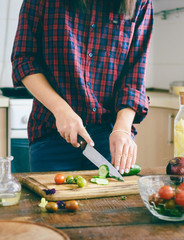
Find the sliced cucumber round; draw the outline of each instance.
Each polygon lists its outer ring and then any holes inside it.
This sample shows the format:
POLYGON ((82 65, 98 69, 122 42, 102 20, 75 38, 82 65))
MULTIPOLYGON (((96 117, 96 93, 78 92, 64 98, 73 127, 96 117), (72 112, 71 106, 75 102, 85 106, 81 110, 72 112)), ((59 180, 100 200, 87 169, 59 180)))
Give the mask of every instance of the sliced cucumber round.
POLYGON ((109 167, 106 165, 101 165, 99 168, 98 174, 100 175, 98 176, 105 178, 109 176, 109 167))
POLYGON ((108 179, 102 178, 91 178, 90 182, 95 183, 101 185, 105 185, 109 184, 109 183, 108 179))

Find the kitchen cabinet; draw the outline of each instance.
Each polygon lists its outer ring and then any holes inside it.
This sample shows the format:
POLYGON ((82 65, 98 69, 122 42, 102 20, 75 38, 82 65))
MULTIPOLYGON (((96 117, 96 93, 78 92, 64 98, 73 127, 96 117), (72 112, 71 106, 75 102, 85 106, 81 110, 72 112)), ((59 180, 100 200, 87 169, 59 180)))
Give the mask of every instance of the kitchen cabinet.
POLYGON ((7 156, 7 111, 5 107, 1 107, 0 110, 0 157, 4 157, 7 156))
POLYGON ((138 147, 137 159, 137 163, 144 167, 166 166, 168 162, 174 155, 174 143, 173 145, 174 137, 174 119, 178 111, 179 110, 159 107, 150 107, 149 112, 147 116, 141 124, 137 124, 135 125, 138 131, 137 137, 136 135, 135 140, 138 147))

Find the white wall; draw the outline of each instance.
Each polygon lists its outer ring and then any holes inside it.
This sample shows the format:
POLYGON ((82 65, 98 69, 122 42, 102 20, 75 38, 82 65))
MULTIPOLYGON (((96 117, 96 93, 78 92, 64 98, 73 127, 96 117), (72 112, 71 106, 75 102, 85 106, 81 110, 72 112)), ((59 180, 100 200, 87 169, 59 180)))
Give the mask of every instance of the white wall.
POLYGON ((23 0, 0 0, 0 87, 12 87, 11 73, 12 69, 10 60, 12 48, 18 21, 18 17, 21 5, 23 0))
MULTIPOLYGON (((163 20, 161 15, 154 16, 155 20, 153 34, 151 42, 148 63, 146 82, 146 87, 148 88, 152 87, 165 89, 169 89, 169 84, 174 81, 184 81, 184 12, 168 14, 167 19, 163 20)), ((10 59, 16 28, 17 26, 19 10, 23 0, 0 0, 0 87, 12 86, 11 73, 11 64, 10 59)), ((153 0, 155 10, 158 12, 165 9, 172 9, 174 6, 179 7, 184 7, 184 0, 153 0), (172 5, 174 1, 175 5, 172 5)))
POLYGON ((155 19, 153 34, 151 42, 147 73, 147 87, 153 87, 157 88, 168 89, 171 82, 176 81, 184 81, 184 12, 179 12, 177 13, 175 12, 167 15, 167 19, 162 19, 162 15, 157 15, 154 17, 155 19))

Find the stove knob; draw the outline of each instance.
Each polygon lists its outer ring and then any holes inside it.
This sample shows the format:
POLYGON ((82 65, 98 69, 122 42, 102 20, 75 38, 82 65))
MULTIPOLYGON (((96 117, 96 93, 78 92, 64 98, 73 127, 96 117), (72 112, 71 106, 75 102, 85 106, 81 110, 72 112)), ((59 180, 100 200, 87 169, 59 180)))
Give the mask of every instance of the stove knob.
POLYGON ((28 122, 28 118, 29 117, 25 116, 23 117, 22 118, 22 123, 27 123, 28 122))

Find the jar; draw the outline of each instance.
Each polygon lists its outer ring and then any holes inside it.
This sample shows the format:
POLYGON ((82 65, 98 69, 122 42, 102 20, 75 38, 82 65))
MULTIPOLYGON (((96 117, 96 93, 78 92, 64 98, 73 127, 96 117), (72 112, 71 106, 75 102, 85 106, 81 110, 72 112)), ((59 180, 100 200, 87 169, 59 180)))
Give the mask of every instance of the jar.
POLYGON ((1 156, 0 161, 0 205, 4 206, 8 206, 17 204, 19 202, 21 194, 21 186, 18 180, 12 175, 11 170, 11 162, 13 159, 13 157, 11 155, 10 157, 2 158, 1 156))

